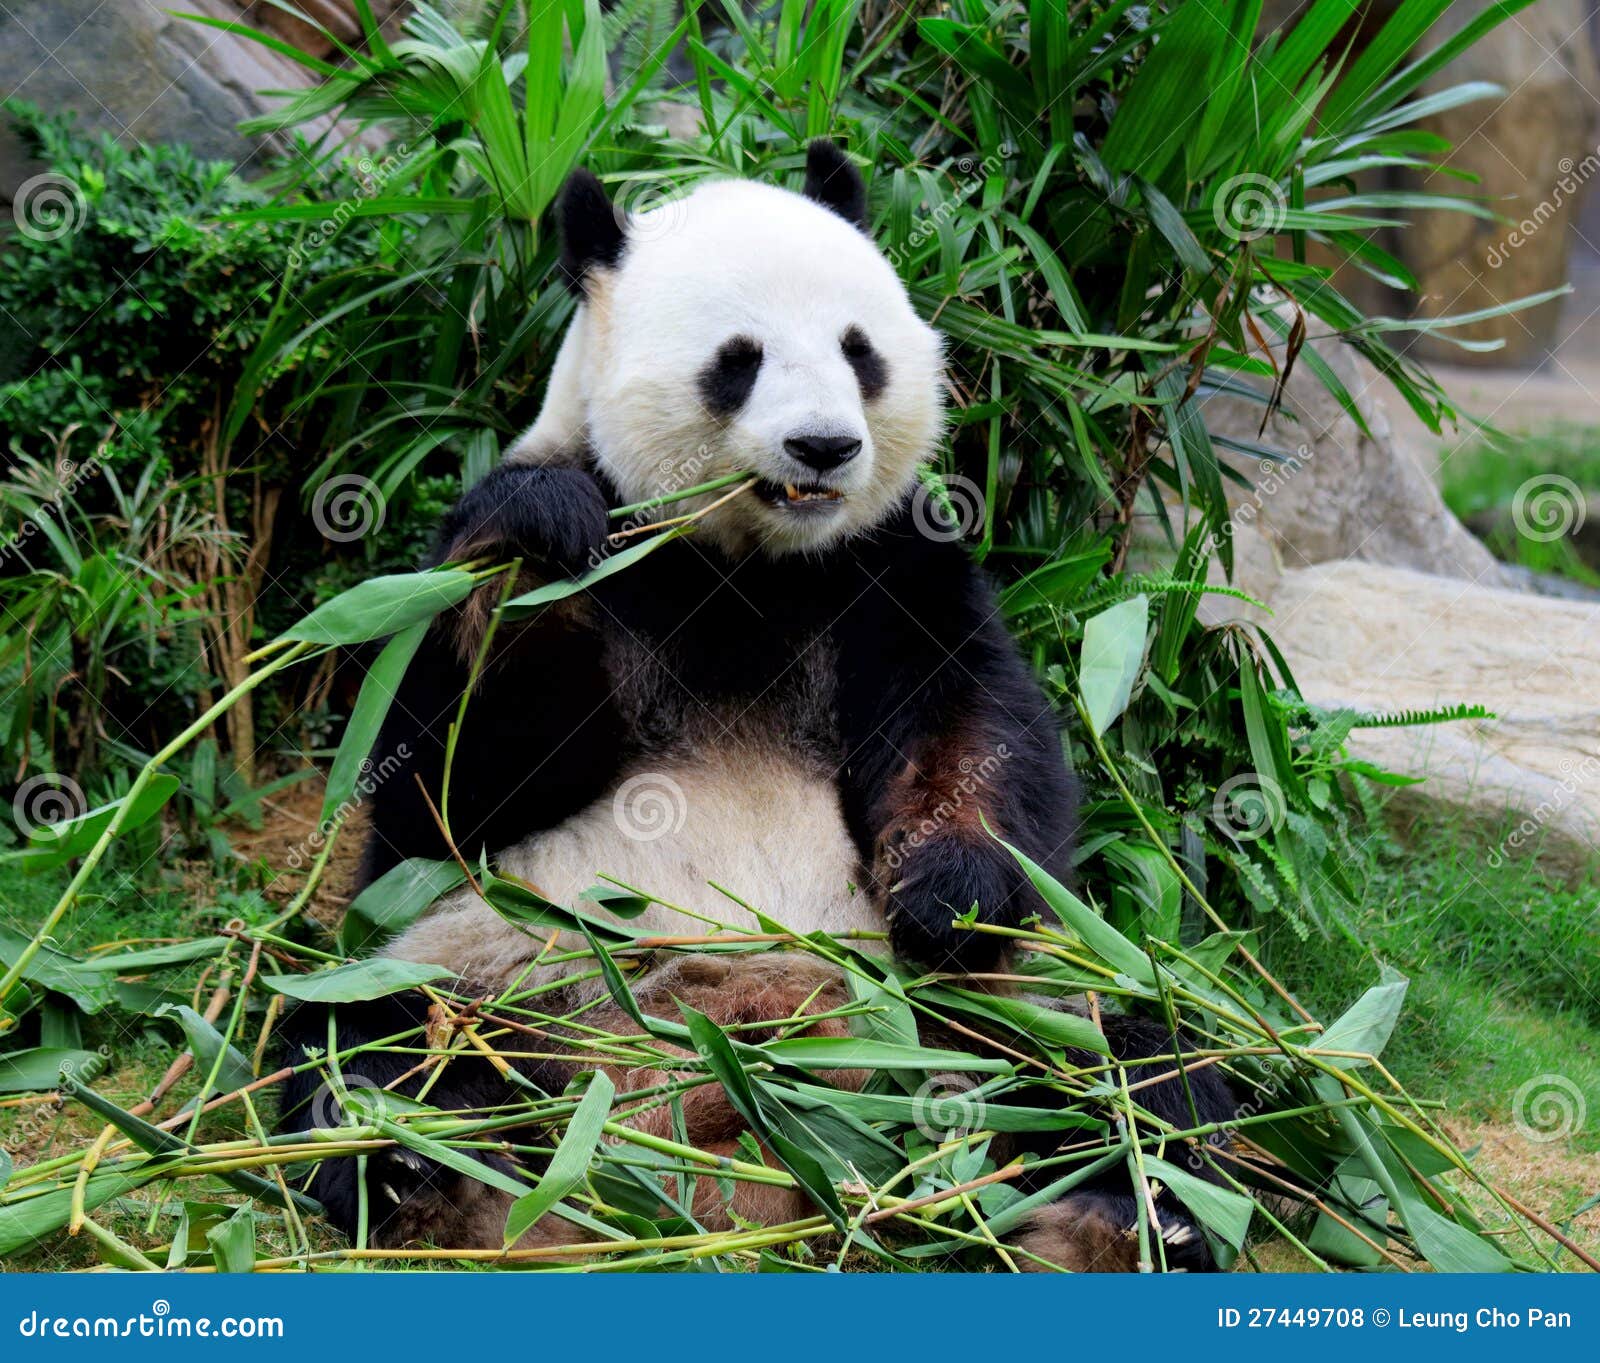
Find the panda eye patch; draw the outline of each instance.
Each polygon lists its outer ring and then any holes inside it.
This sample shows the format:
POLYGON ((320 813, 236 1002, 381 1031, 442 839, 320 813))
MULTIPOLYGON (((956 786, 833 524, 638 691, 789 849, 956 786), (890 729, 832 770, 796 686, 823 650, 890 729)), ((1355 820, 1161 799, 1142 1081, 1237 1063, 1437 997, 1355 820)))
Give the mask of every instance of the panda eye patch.
POLYGON ((698 375, 698 384, 702 400, 713 413, 720 416, 730 415, 744 405, 753 388, 763 357, 763 350, 758 342, 747 336, 735 336, 724 342, 698 375))
POLYGON ((858 326, 850 326, 841 337, 841 350, 854 371, 864 399, 872 400, 882 393, 887 383, 887 365, 864 332, 858 326))

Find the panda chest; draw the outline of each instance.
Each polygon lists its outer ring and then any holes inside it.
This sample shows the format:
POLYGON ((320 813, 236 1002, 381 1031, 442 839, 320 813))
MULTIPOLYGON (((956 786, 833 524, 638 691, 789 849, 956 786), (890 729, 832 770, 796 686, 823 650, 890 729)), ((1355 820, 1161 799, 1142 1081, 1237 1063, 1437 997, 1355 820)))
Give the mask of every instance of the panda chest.
POLYGON ((619 880, 684 910, 652 904, 645 924, 665 933, 706 932, 694 914, 742 930, 760 931, 753 909, 797 932, 882 929, 866 890, 859 852, 846 827, 838 783, 837 656, 830 639, 822 631, 774 645, 730 636, 708 641, 704 634, 668 639, 619 628, 607 641, 606 666, 624 731, 627 756, 613 786, 593 806, 537 839, 523 873, 557 897, 570 898, 604 878, 619 880))

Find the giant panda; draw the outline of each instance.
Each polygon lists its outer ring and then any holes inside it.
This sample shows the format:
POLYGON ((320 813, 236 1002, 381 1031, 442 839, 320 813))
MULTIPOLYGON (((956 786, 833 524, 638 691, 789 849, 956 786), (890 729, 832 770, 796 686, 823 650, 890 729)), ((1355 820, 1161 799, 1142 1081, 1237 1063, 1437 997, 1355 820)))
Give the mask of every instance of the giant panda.
MULTIPOLYGON (((437 560, 521 559, 536 582, 579 576, 607 556, 610 510, 737 473, 756 480, 643 561, 496 638, 467 708, 451 766, 450 827, 456 845, 569 907, 603 875, 658 897, 635 924, 667 934, 761 929, 748 904, 794 933, 887 932, 886 951, 924 968, 1003 974, 1005 939, 956 923, 975 903, 982 923, 1013 926, 1044 907, 1000 837, 1062 880, 1071 875, 1075 810, 1058 721, 1000 622, 994 596, 918 479, 941 435, 942 345, 867 232, 864 182, 844 153, 822 141, 808 148, 803 192, 733 179, 704 183, 679 201, 627 219, 588 172, 574 173, 557 201, 564 273, 579 298, 536 423, 443 520, 437 560)), ((375 791, 364 875, 369 883, 405 857, 448 857, 436 810, 447 740, 488 616, 478 601, 435 629, 405 677, 374 757, 378 769, 405 768, 375 791)), ((676 1019, 680 1001, 726 1025, 829 1012, 847 1001, 843 977, 811 953, 777 950, 757 954, 662 953, 633 989, 645 1012, 676 1019)), ((499 1247, 508 1203, 504 1194, 398 1147, 365 1162, 372 1241, 499 1247)), ((509 924, 466 887, 445 897, 384 949, 395 957, 447 966, 464 992, 483 999, 571 968, 539 964, 547 940, 509 924)), ((1022 1267, 1133 1269, 1137 1260, 1132 1187, 1091 1183, 1038 1214, 1018 1241, 1022 1267)), ((1227 1120, 1234 1106, 1214 1067, 1196 1070, 1185 1095, 1169 1060, 1141 1101, 1174 1127, 1227 1120)), ((304 1010, 288 1024, 297 1073, 288 1085, 286 1126, 303 1129, 329 1119, 314 1061, 328 1044, 328 1018, 304 1010)), ((799 1194, 738 1183, 729 1202, 708 1178, 693 1213, 707 1225, 808 1215, 799 1194)), ((426 1000, 404 995, 337 1009, 339 1046, 395 1036, 428 1022, 426 1000)), ((448 1111, 505 1100, 506 1079, 469 1053, 434 1076, 426 1101, 448 1111)), ((743 1125, 719 1087, 703 1084, 683 1103, 690 1140, 712 1152, 736 1152, 743 1125)), ((1209 1246, 1183 1207, 1163 1192, 1157 1218, 1169 1267, 1212 1268, 1209 1246)), ((346 1230, 357 1222, 359 1165, 348 1159, 323 1162, 310 1188, 346 1230)), ((1112 1053, 1126 1060, 1174 1052, 1166 1029, 1135 1018, 1104 1018, 1112 1053)), ((362 1054, 362 1082, 415 1091, 415 1054, 362 1054)), ((591 1024, 636 1032, 593 980, 571 986, 568 1004, 594 1001, 591 1024)), ((527 1077, 551 1093, 592 1060, 527 1062, 527 1077)), ((660 1071, 615 1070, 621 1091, 662 1083, 660 1071)), ((527 1242, 572 1235, 571 1226, 540 1224, 527 1242)), ((709 507, 710 493, 671 514, 709 507)))

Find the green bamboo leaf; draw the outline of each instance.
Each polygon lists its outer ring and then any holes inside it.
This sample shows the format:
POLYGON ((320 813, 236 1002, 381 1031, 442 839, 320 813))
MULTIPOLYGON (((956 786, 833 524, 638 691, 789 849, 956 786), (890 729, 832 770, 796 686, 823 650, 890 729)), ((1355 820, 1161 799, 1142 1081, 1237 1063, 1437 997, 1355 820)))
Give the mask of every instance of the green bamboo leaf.
POLYGON ((353 645, 399 632, 432 619, 437 613, 464 600, 479 582, 473 574, 457 569, 446 568, 425 572, 390 575, 369 579, 318 607, 279 637, 325 645, 353 645))
POLYGON ((508 620, 515 620, 537 612, 545 606, 587 590, 593 585, 627 569, 677 536, 681 531, 669 530, 649 537, 605 559, 600 565, 580 579, 551 582, 507 601, 499 609, 500 616, 508 620))
POLYGON ((187 942, 175 943, 159 947, 120 953, 109 953, 93 957, 81 963, 79 969, 86 972, 121 973, 143 972, 160 967, 185 963, 217 955, 232 939, 221 937, 206 937, 187 942))
MULTIPOLYGON (((30 832, 28 849, 16 855, 25 870, 31 873, 52 869, 88 852, 128 801, 124 797, 69 819, 39 827, 30 832)), ((120 832, 125 834, 153 819, 179 789, 180 781, 176 776, 162 774, 154 777, 135 798, 121 825, 120 832)))
POLYGON ((107 1066, 107 1059, 96 1052, 73 1048, 35 1047, 0 1056, 0 1093, 41 1092, 56 1089, 64 1072, 90 1080, 98 1076, 107 1066))
MULTIPOLYGON (((1407 979, 1387 965, 1382 967, 1380 983, 1366 991, 1356 1003, 1325 1030, 1313 1048, 1320 1051, 1352 1051, 1379 1058, 1392 1033, 1401 1013, 1409 984, 1407 979)), ((1354 1069, 1368 1064, 1366 1060, 1330 1055, 1327 1062, 1341 1069, 1354 1069)))
POLYGON ((1102 611, 1085 623, 1080 657, 1079 690, 1093 733, 1100 736, 1122 713, 1128 703, 1143 657, 1148 628, 1148 600, 1142 593, 1102 611))
POLYGON ((345 955, 354 957, 373 950, 408 926, 436 901, 466 880, 466 873, 457 862, 408 857, 362 890, 348 906, 340 928, 340 946, 345 955))
POLYGON ((679 1005, 697 1052, 723 1086, 730 1102, 762 1141, 781 1161, 811 1199, 841 1231, 845 1229, 845 1213, 836 1191, 816 1157, 802 1148, 790 1137, 774 1129, 759 1105, 754 1091, 725 1034, 708 1018, 680 1000, 679 1005))
POLYGON ((997 839, 1017 860, 1046 903, 1092 952, 1121 973, 1142 984, 1153 986, 1154 978, 1149 959, 1144 952, 1018 849, 1001 839, 997 839))
POLYGON ((249 1273, 254 1271, 256 1257, 255 1236, 255 1218, 251 1203, 243 1203, 230 1217, 205 1231, 205 1238, 211 1250, 215 1267, 222 1273, 249 1273))
POLYGON ((512 1245, 582 1181, 601 1136, 615 1095, 615 1085, 604 1071, 594 1071, 583 1097, 568 1123, 545 1171, 534 1190, 517 1200, 509 1211, 504 1234, 505 1245, 512 1245))
POLYGON ((249 1084, 255 1077, 249 1061, 225 1041, 223 1037, 207 1019, 186 1005, 167 1005, 157 1009, 156 1016, 174 1017, 181 1025, 197 1063, 198 1073, 208 1075, 221 1057, 214 1084, 216 1093, 228 1093, 249 1084))
POLYGON ((1235 1251, 1242 1249, 1255 1204, 1249 1197, 1213 1183, 1163 1159, 1146 1153, 1141 1157, 1147 1173, 1160 1179, 1198 1221, 1235 1251))
POLYGON ((445 967, 390 958, 375 958, 301 975, 270 975, 262 977, 262 984, 276 992, 304 1001, 330 1003, 361 1002, 383 997, 438 980, 451 974, 445 967))
POLYGON ((399 632, 387 643, 365 677, 328 776, 320 823, 325 829, 338 811, 354 796, 358 782, 378 738, 379 732, 407 670, 429 627, 424 620, 399 632))

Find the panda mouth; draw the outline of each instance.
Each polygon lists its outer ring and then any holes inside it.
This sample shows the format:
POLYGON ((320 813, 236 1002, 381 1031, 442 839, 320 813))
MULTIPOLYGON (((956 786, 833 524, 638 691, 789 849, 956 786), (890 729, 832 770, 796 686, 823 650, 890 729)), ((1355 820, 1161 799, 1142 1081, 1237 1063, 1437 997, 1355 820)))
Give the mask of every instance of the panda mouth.
POLYGON ((816 484, 787 483, 781 484, 761 479, 755 489, 757 496, 770 505, 784 509, 813 513, 837 507, 845 498, 841 491, 816 484))

